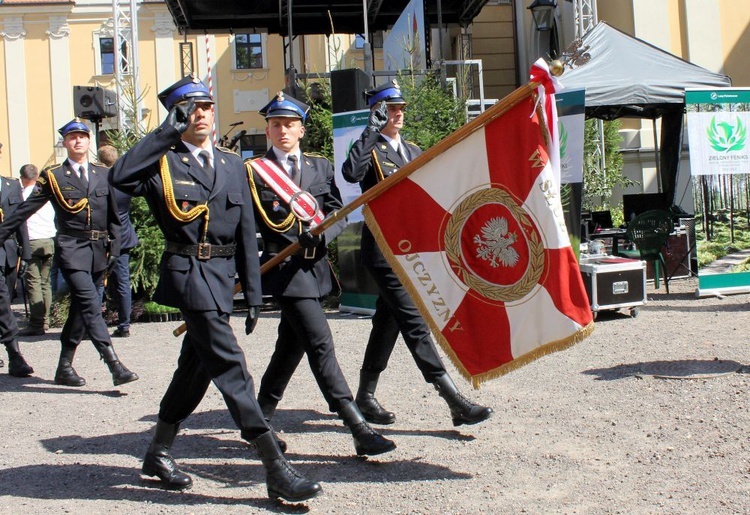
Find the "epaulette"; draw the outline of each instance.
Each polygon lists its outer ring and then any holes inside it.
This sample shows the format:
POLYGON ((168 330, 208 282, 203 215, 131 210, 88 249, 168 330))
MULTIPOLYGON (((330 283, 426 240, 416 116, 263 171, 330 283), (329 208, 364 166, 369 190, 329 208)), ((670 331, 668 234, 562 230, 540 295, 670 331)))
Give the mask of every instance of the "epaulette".
POLYGON ((107 166, 99 161, 92 161, 91 164, 97 166, 108 168, 107 166))
POLYGON ((63 166, 63 163, 58 163, 60 164, 51 165, 43 169, 40 173, 41 176, 41 174, 45 174, 53 171, 63 166))
POLYGON ((412 145, 419 148, 419 145, 416 143, 412 141, 406 140, 403 141, 406 143, 412 145))
POLYGON ((303 152, 303 155, 310 157, 320 158, 327 159, 327 157, 317 152, 303 152))
POLYGON ((231 154, 239 156, 239 154, 228 148, 219 146, 214 147, 221 152, 229 154, 231 154))

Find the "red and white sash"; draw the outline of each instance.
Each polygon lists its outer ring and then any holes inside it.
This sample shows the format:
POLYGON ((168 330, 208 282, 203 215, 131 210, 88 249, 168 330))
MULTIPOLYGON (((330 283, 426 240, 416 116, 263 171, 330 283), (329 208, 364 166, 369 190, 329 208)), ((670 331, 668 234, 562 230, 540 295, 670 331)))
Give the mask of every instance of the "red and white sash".
POLYGON ((286 172, 273 161, 265 157, 251 161, 251 166, 260 176, 267 185, 288 204, 297 218, 303 221, 309 221, 311 228, 317 226, 323 221, 324 217, 317 204, 313 195, 306 191, 300 189, 291 179, 286 172))

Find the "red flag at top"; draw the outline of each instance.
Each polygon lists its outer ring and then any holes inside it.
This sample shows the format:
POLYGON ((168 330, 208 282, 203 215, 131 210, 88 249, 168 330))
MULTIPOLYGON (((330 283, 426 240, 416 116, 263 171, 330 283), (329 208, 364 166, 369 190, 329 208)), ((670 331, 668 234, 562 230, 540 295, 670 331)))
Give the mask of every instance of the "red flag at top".
POLYGON ((370 202, 365 210, 366 220, 388 260, 415 301, 438 341, 461 373, 475 384, 505 373, 543 355, 567 347, 586 337, 594 328, 589 303, 563 219, 559 189, 548 151, 550 137, 539 117, 543 108, 529 95, 505 113, 486 123, 370 202))

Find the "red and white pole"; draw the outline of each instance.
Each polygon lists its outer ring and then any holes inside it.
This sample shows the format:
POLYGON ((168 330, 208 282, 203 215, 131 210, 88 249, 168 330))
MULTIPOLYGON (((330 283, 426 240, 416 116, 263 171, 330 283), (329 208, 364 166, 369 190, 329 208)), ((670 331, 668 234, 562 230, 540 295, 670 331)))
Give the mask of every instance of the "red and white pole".
MULTIPOLYGON (((208 88, 210 97, 214 99, 213 90, 212 67, 211 60, 211 56, 210 39, 208 34, 206 34, 205 37, 206 54, 207 64, 208 88)), ((215 118, 214 119, 214 123, 212 127, 212 141, 215 146, 217 142, 215 118)))

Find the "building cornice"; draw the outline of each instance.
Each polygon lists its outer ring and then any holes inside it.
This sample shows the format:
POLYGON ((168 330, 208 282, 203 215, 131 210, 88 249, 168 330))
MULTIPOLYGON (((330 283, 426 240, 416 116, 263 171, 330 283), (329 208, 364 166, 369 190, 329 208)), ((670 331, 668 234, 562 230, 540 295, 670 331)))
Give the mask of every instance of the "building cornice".
POLYGON ((22 16, 5 16, 3 29, 0 33, 0 36, 4 37, 6 40, 11 41, 22 39, 26 36, 27 32, 24 28, 22 16))
POLYGON ((68 23, 68 16, 50 16, 49 21, 49 28, 46 32, 50 39, 62 39, 70 36, 70 27, 68 23))

